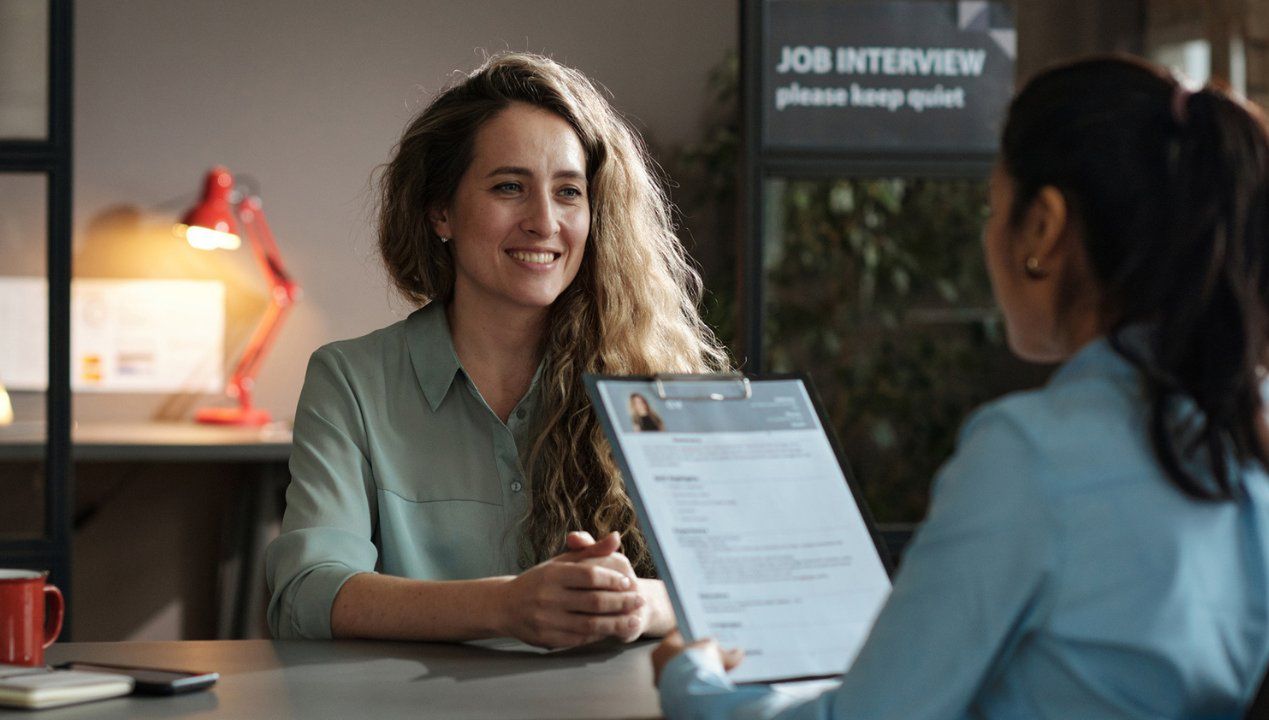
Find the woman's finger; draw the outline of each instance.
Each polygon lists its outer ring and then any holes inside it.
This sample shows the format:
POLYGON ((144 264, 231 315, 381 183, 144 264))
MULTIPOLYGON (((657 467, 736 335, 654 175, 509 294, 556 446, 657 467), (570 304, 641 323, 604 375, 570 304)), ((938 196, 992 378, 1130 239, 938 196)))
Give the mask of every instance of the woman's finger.
POLYGON ((591 615, 576 613, 561 613, 550 622, 549 627, 556 632, 585 638, 587 643, 610 637, 623 637, 639 626, 638 618, 632 615, 591 615))
POLYGON ((586 558, 578 561, 583 564, 605 567, 621 573, 633 579, 636 575, 634 570, 627 557, 619 553, 612 553, 601 557, 586 558))
POLYGON ((642 607, 645 601, 637 592, 593 591, 568 591, 562 601, 562 608, 571 612, 593 614, 627 614, 635 612, 642 607))
POLYGON ((583 531, 571 531, 566 536, 566 548, 571 551, 581 550, 595 544, 595 540, 589 532, 583 531))
POLYGON ((615 553, 620 550, 620 535, 616 532, 611 532, 592 544, 579 550, 578 553, 583 557, 599 557, 615 553))
POLYGON ((636 583, 628 576, 610 568, 597 565, 569 563, 557 563, 552 570, 553 579, 558 585, 568 589, 581 590, 604 590, 625 591, 634 589, 636 583))
POLYGON ((581 544, 582 540, 572 541, 571 536, 566 536, 566 545, 567 551, 556 556, 553 560, 568 562, 576 562, 593 557, 601 557, 615 553, 620 550, 620 535, 614 532, 589 545, 582 547, 573 547, 573 542, 581 544))
POLYGON ((739 648, 729 648, 722 651, 721 655, 723 662, 724 670, 731 671, 741 663, 745 656, 743 649, 739 648))

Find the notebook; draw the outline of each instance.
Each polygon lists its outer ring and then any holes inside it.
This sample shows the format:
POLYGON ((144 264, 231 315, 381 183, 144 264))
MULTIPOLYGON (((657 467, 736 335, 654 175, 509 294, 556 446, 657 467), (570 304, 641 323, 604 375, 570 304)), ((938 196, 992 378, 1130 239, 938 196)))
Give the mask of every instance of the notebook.
POLYGON ((46 667, 31 667, 0 664, 0 706, 34 709, 55 707, 127 695, 133 691, 134 680, 128 676, 113 674, 54 669, 46 667))

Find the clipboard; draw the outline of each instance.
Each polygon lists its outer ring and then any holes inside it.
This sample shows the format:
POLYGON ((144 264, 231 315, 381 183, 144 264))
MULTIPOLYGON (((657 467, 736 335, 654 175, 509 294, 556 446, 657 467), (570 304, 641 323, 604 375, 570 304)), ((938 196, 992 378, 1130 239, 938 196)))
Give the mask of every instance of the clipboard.
POLYGON ((737 684, 778 682, 839 676, 851 664, 889 592, 893 564, 809 377, 798 373, 757 375, 584 376, 585 385, 637 513, 640 526, 660 579, 665 583, 683 636, 689 641, 715 635, 725 645, 742 645, 749 657, 732 675, 737 684), (802 509, 819 524, 801 529, 794 520, 802 509), (839 594, 845 615, 830 615, 839 594), (811 625, 785 621, 801 612, 811 625), (803 499, 815 505, 801 509, 803 499), (795 596, 805 586, 806 597, 795 596))

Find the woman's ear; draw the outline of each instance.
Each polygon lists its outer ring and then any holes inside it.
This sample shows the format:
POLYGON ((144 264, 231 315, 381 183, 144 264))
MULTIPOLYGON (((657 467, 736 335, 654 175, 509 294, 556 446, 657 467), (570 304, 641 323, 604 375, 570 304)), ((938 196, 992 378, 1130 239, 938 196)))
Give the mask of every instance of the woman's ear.
POLYGON ((435 234, 443 238, 450 238, 453 236, 448 218, 447 212, 443 210, 428 211, 428 219, 435 234))
POLYGON ((1071 233, 1069 207, 1065 197, 1060 190, 1052 186, 1045 186, 1037 194, 1026 214, 1022 247, 1026 249, 1028 259, 1034 257, 1040 268, 1048 268, 1060 262, 1061 256, 1070 250, 1069 240, 1078 240, 1071 233))

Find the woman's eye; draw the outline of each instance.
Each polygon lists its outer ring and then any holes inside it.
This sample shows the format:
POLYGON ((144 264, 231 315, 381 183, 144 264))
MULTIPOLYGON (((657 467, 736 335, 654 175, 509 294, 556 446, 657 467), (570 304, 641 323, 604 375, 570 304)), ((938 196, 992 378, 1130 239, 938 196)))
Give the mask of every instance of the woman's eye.
POLYGON ((495 186, 495 190, 502 192, 506 192, 510 193, 519 192, 521 188, 520 184, 516 182, 506 182, 495 186))
POLYGON ((572 199, 581 198, 583 195, 582 191, 578 188, 572 187, 567 187, 560 190, 564 196, 572 199))

